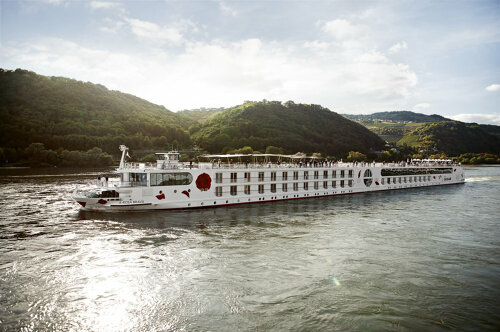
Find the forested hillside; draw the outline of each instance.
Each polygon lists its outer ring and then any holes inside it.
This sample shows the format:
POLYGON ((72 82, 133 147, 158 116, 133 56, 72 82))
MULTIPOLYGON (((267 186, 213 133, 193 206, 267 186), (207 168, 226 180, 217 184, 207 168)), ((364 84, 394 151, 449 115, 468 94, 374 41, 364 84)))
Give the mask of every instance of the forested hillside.
POLYGON ((215 115, 206 122, 191 127, 192 139, 201 147, 211 152, 224 151, 249 146, 262 152, 269 146, 281 147, 286 153, 293 153, 300 151, 309 153, 318 152, 328 155, 340 156, 352 150, 363 152, 367 152, 371 149, 380 151, 384 146, 384 142, 377 136, 362 126, 318 105, 311 105, 275 102, 248 102, 242 105, 228 109, 215 115))
POLYGON ((0 146, 6 149, 23 149, 35 142, 43 143, 47 149, 89 150, 94 147, 98 147, 109 153, 116 153, 119 144, 126 144, 137 149, 159 148, 164 149, 170 144, 185 146, 190 144, 190 137, 182 127, 177 115, 164 108, 128 94, 109 90, 101 85, 83 82, 60 77, 47 77, 20 69, 13 71, 0 70, 0 146))
POLYGON ((487 152, 500 154, 500 137, 491 134, 484 130, 481 125, 473 124, 469 124, 456 121, 447 121, 445 122, 430 123, 416 129, 405 137, 402 141, 404 144, 405 140, 414 142, 419 146, 427 150, 433 150, 446 153, 454 156, 466 153, 483 153, 487 152))
POLYGON ((137 159, 154 160, 153 151, 164 150, 174 147, 183 150, 197 151, 204 150, 212 153, 266 151, 289 153, 320 153, 324 156, 343 158, 349 155, 352 160, 378 159, 382 161, 405 160, 412 157, 419 158, 438 154, 452 156, 468 153, 477 153, 482 155, 467 155, 462 158, 474 162, 491 162, 499 158, 484 153, 500 153, 500 126, 469 124, 451 121, 439 116, 430 116, 408 112, 387 112, 371 114, 373 118, 390 116, 393 120, 389 122, 377 121, 361 121, 366 127, 318 105, 295 104, 292 100, 285 103, 277 101, 248 102, 228 109, 204 109, 174 113, 165 108, 128 94, 109 90, 101 85, 59 77, 48 77, 24 70, 9 71, 0 69, 0 164, 41 166, 46 165, 71 166, 92 166, 114 163, 110 154, 117 156, 119 144, 126 144, 137 159), (384 140, 395 143, 393 147, 386 147, 384 140), (372 152, 387 150, 377 155, 372 152), (439 122, 429 122, 432 118, 439 122), (417 123, 412 120, 425 121, 417 123))
POLYGON ((341 114, 344 116, 352 120, 363 122, 370 122, 378 120, 381 121, 404 122, 430 122, 449 121, 449 119, 436 114, 431 115, 427 115, 410 111, 393 111, 389 112, 379 112, 371 114, 341 114))

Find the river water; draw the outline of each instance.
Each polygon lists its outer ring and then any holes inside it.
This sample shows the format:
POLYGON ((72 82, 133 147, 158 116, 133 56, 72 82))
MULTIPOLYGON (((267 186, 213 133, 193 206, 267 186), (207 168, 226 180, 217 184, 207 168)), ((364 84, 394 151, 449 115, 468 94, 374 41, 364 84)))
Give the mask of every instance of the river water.
POLYGON ((0 330, 150 331, 368 331, 494 331, 500 328, 500 167, 478 167, 466 169, 466 184, 385 192, 190 211, 166 211, 105 214, 79 211, 79 206, 68 198, 75 184, 87 183, 102 173, 77 170, 0 170, 0 330))

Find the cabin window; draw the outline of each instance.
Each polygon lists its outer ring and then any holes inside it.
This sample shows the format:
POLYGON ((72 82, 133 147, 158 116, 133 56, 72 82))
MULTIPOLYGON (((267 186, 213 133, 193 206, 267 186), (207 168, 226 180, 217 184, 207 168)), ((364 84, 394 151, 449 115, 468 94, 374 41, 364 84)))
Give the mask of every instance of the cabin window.
POLYGON ((387 178, 387 184, 391 184, 391 178, 387 178))
POLYGON ((431 176, 429 174, 428 179, 428 181, 431 181, 431 176))
POLYGON ((259 181, 264 181, 264 172, 260 172, 259 171, 258 176, 259 181))
POLYGON ((244 173, 244 177, 246 181, 246 182, 250 182, 251 180, 251 174, 250 172, 246 172, 244 173))
POLYGON ((348 180, 348 186, 351 187, 353 186, 353 180, 348 180))
POLYGON ((351 178, 353 177, 353 170, 352 169, 348 171, 348 177, 351 178))
POLYGON ((219 197, 222 196, 222 187, 219 186, 215 188, 215 195, 219 197))
POLYGON ((233 196, 237 195, 237 186, 231 186, 230 189, 230 194, 233 196))
POLYGON ((401 183, 401 177, 398 178, 398 183, 402 184, 401 183))
POLYGON ((303 188, 304 190, 308 190, 308 183, 306 182, 303 183, 303 188))
POLYGON ((337 176, 337 172, 338 171, 334 170, 332 172, 332 178, 336 178, 337 176))
POLYGON ((404 183, 407 183, 407 177, 404 177, 403 179, 404 183))
POLYGON ((343 178, 345 177, 345 170, 341 170, 340 177, 343 178))
POLYGON ((272 184, 271 185, 270 189, 272 193, 275 193, 276 191, 276 184, 274 183, 272 184))
POLYGON ((417 182, 417 177, 415 175, 414 180, 414 182, 417 182))
POLYGON ((314 188, 315 190, 319 189, 319 182, 315 181, 317 182, 314 182, 314 188))
POLYGON ((370 169, 366 169, 364 173, 364 183, 367 187, 371 186, 372 182, 373 182, 372 177, 372 173, 370 169))
POLYGON ((304 180, 307 180, 308 178, 308 171, 304 171, 304 180))
POLYGON ((324 171, 323 173, 323 177, 324 179, 328 179, 328 171, 324 171))
POLYGON ((271 172, 271 181, 276 181, 276 172, 271 172))
POLYGON ((244 192, 247 196, 248 195, 251 193, 251 186, 249 185, 245 185, 244 188, 244 192))
POLYGON ((216 183, 222 183, 223 179, 222 181, 222 173, 216 173, 216 183))
MULTIPOLYGON (((383 177, 381 180, 381 184, 384 185, 385 184, 385 180, 383 177)), ((406 182, 406 181, 405 180, 405 182, 406 182)))
POLYGON ((288 172, 282 172, 282 179, 286 181, 288 178, 288 172))
POLYGON ((237 174, 235 171, 234 173, 230 173, 230 176, 231 182, 237 182, 237 174))
POLYGON ((336 181, 332 181, 332 187, 335 188, 336 188, 336 181))
POLYGON ((409 177, 409 183, 412 183, 412 177, 409 177))
POLYGON ((323 181, 323 188, 326 189, 328 188, 328 181, 323 181))
POLYGON ((314 179, 318 179, 319 175, 319 171, 314 171, 314 179))
POLYGON ((298 191, 298 183, 294 182, 296 183, 293 183, 293 189, 294 191, 298 191))
POLYGON ((283 192, 287 192, 287 183, 283 183, 282 186, 282 190, 283 192))
POLYGON ((264 192, 264 185, 260 185, 259 184, 258 189, 259 194, 263 194, 264 192))
MULTIPOLYGON (((151 186, 165 186, 184 185, 188 185, 192 183, 193 179, 192 175, 190 173, 181 173, 151 173, 151 186)), ((144 176, 144 182, 146 174, 142 173, 144 176)), ((140 173, 130 173, 133 174, 142 174, 140 173)))
POLYGON ((298 176, 299 172, 298 171, 294 171, 293 174, 293 180, 298 180, 298 176))
POLYGON ((343 188, 345 187, 345 182, 346 181, 342 180, 340 182, 340 187, 343 188))

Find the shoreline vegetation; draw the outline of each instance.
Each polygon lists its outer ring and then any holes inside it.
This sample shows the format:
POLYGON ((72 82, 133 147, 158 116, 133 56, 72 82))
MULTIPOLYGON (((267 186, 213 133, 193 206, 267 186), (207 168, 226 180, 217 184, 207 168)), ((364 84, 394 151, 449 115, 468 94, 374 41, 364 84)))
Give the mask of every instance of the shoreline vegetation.
MULTIPOLYGON (((88 168, 112 166, 117 166, 120 158, 116 158, 97 147, 84 151, 70 151, 62 149, 55 150, 46 149, 42 143, 32 143, 29 147, 24 150, 20 160, 14 163, 0 163, 0 167, 29 167, 33 168, 54 167, 71 167, 88 168)), ((419 154, 408 154, 397 152, 394 149, 377 154, 371 154, 367 155, 356 151, 350 151, 343 160, 350 162, 372 161, 381 162, 403 161, 411 158, 418 159, 427 158, 419 154)), ((495 164, 500 164, 500 155, 481 153, 467 153, 454 157, 449 157, 444 154, 437 154, 428 156, 429 159, 451 159, 466 165, 495 164)), ((133 157, 129 160, 137 162, 155 162, 156 158, 154 154, 146 154, 141 157, 133 157)), ((246 154, 260 153, 247 146, 241 149, 229 151, 229 153, 246 154)), ((270 145, 264 152, 270 154, 279 154, 283 153, 282 149, 270 145)), ((184 155, 181 161, 187 161, 195 159, 197 154, 184 155)), ((0 148, 0 158, 2 161, 5 156, 2 148, 0 148)), ((338 160, 336 157, 326 157, 324 157, 330 160, 338 160)), ((315 153, 314 156, 318 157, 322 157, 321 153, 315 153)))
POLYGON ((465 164, 500 164, 500 126, 469 124, 454 121, 435 115, 431 116, 405 111, 379 113, 353 121, 319 105, 274 101, 247 101, 240 105, 228 108, 188 110, 175 113, 132 95, 110 90, 101 85, 59 77, 47 77, 23 69, 5 70, 0 68, 0 166, 15 167, 93 167, 117 165, 119 158, 118 146, 124 144, 130 147, 133 162, 155 162, 155 152, 177 149, 182 153, 182 161, 195 161, 199 154, 250 154, 254 153, 291 154, 300 152, 330 160, 391 162, 411 159, 452 159, 465 164))

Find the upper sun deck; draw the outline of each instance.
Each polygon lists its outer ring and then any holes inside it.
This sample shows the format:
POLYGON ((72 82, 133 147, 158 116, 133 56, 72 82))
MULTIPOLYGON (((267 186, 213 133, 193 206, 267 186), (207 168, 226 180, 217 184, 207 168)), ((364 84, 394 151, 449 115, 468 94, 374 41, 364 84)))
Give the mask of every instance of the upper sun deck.
POLYGON ((223 170, 236 169, 283 169, 306 168, 338 168, 371 167, 380 168, 384 167, 397 168, 445 167, 460 165, 449 160, 424 160, 405 162, 392 162, 388 163, 382 162, 353 162, 331 161, 324 160, 283 162, 279 161, 255 162, 246 162, 238 161, 234 162, 231 160, 224 162, 220 160, 214 160, 207 162, 166 162, 163 160, 159 160, 155 163, 137 163, 135 162, 125 163, 117 170, 121 172, 127 172, 140 170, 148 172, 162 170, 180 170, 205 169, 219 169, 223 170))

